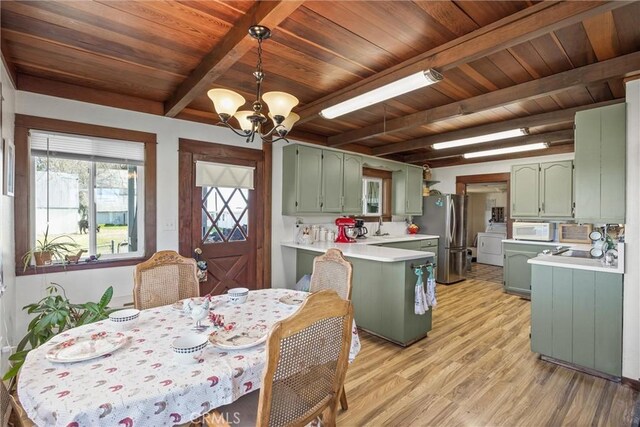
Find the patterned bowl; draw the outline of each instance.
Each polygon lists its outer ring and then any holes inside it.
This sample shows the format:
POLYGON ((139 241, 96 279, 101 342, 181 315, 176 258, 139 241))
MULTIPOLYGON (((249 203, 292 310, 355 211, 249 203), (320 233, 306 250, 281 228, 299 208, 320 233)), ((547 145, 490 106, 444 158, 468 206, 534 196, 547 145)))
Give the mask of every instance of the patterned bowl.
POLYGON ((125 309, 112 312, 109 316, 110 321, 114 329, 122 331, 131 329, 136 325, 139 319, 140 310, 136 309, 125 309))
POLYGON ((203 351, 207 345, 208 341, 208 337, 205 335, 198 335, 192 334, 175 339, 171 345, 174 355, 174 359, 181 364, 193 364, 198 363, 203 351))
POLYGON ((228 297, 229 301, 233 304, 242 304, 247 301, 249 293, 249 288, 233 288, 228 291, 228 297))

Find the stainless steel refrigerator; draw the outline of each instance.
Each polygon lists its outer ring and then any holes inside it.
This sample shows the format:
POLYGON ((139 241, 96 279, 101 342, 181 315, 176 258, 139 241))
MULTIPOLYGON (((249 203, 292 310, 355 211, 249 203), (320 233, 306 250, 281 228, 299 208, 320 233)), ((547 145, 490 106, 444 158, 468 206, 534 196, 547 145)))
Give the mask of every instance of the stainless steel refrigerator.
POLYGON ((467 197, 453 194, 445 194, 434 196, 423 197, 423 216, 414 218, 414 222, 420 227, 421 234, 439 235, 437 271, 437 282, 447 284, 459 282, 466 278, 466 241, 467 219, 467 197))

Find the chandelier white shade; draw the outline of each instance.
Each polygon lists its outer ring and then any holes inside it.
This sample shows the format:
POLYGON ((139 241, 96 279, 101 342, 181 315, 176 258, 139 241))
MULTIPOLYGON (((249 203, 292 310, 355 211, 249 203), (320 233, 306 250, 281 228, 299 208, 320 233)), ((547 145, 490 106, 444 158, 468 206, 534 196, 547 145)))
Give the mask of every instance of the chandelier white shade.
POLYGON ((496 149, 482 151, 469 153, 466 153, 462 156, 466 159, 491 156, 514 153, 530 151, 539 150, 548 148, 548 143, 534 143, 536 144, 531 144, 511 147, 496 149))
POLYGON ((266 27, 258 25, 249 27, 249 35, 258 41, 258 60, 255 72, 253 74, 256 84, 256 99, 252 104, 252 110, 237 110, 247 102, 244 97, 230 90, 219 88, 209 90, 207 94, 213 103, 214 108, 220 119, 220 124, 225 125, 236 134, 245 137, 247 142, 253 142, 257 134, 264 141, 274 142, 282 139, 288 142, 286 136, 290 131, 295 122, 299 121, 299 116, 291 111, 300 102, 296 97, 285 92, 273 91, 262 94, 262 84, 265 76, 262 67, 262 42, 271 36, 271 31, 266 27), (263 100, 267 107, 274 124, 273 128, 267 132, 263 132, 263 127, 268 121, 263 110, 263 100), (229 124, 230 117, 235 117, 239 124, 241 131, 235 129, 229 124))
POLYGON ((438 143, 432 145, 432 148, 436 150, 463 146, 504 139, 527 135, 529 131, 525 128, 519 128, 488 134, 472 137, 459 139, 438 143))
POLYGON ((348 113, 398 96, 409 92, 438 82, 443 79, 443 76, 435 70, 429 69, 408 76, 355 97, 325 109, 320 112, 321 116, 328 119, 332 119, 348 113))
POLYGON ((245 104, 246 101, 244 97, 230 90, 219 88, 209 90, 207 94, 208 96, 214 104, 215 111, 220 115, 226 115, 229 117, 233 116, 240 107, 245 104))

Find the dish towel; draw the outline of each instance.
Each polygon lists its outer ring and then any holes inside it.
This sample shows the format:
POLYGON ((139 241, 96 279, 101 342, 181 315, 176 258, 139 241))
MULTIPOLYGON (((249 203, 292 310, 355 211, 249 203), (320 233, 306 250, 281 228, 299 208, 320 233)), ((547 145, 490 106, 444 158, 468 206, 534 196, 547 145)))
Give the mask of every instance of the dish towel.
POLYGON ((432 308, 437 307, 436 292, 436 282, 434 273, 433 266, 427 266, 428 275, 426 289, 426 303, 432 308))
POLYGON ((429 308, 427 302, 427 295, 426 297, 423 281, 423 272, 422 268, 415 268, 415 273, 418 278, 415 287, 415 314, 422 315, 426 313, 429 308))

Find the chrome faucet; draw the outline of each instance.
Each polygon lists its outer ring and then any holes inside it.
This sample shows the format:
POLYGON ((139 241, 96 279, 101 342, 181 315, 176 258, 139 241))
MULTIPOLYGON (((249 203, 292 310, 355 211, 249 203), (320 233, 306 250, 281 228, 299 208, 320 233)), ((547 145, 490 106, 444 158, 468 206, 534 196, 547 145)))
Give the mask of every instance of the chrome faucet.
POLYGON ((381 228, 383 224, 382 217, 383 216, 379 216, 378 225, 378 227, 375 233, 373 234, 376 236, 385 236, 390 234, 388 233, 382 233, 381 228))

